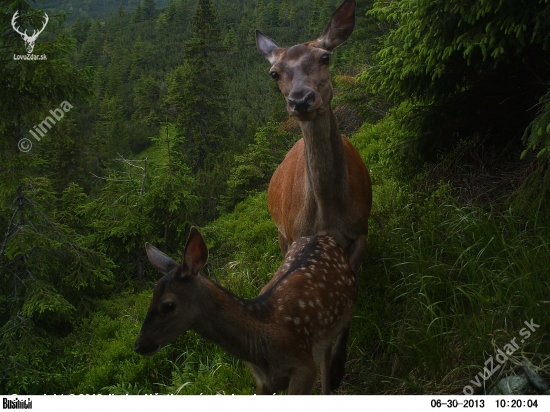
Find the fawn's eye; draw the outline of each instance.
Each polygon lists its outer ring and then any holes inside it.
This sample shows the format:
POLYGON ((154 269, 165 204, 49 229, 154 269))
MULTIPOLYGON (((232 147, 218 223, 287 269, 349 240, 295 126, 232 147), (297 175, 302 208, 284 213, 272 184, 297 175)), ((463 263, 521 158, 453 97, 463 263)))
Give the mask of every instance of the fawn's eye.
POLYGON ((271 78, 275 80, 278 80, 280 77, 278 73, 274 71, 271 71, 270 74, 271 78))
POLYGON ((321 57, 321 62, 325 64, 329 64, 331 59, 331 54, 327 53, 321 57))
POLYGON ((175 304, 172 302, 165 302, 161 307, 161 312, 165 314, 170 312, 174 310, 175 308, 175 304))

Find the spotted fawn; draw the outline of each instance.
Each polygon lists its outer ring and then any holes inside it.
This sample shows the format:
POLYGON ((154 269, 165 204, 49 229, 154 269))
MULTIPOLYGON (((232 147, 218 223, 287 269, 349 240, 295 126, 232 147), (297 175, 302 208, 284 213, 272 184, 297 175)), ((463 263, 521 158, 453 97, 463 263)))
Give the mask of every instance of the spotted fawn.
POLYGON ((344 252, 330 236, 299 237, 290 247, 282 264, 269 282, 255 299, 242 299, 199 273, 206 263, 208 256, 208 249, 201 234, 196 228, 192 228, 184 251, 182 264, 178 263, 148 243, 146 249, 150 263, 164 275, 155 287, 152 300, 134 348, 140 355, 151 355, 191 328, 205 338, 217 344, 227 352, 247 363, 257 381, 257 393, 266 394, 287 390, 289 394, 311 394, 317 375, 316 361, 321 363, 321 385, 323 394, 330 393, 329 370, 332 342, 350 323, 357 292, 356 279, 344 252))

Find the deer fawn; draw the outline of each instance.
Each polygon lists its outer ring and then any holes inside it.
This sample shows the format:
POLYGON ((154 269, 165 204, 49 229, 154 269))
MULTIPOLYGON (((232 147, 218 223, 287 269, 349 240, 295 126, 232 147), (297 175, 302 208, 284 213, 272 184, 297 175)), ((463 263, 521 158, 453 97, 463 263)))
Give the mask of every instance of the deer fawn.
MULTIPOLYGON (((256 44, 259 51, 272 64, 270 75, 277 83, 286 100, 287 111, 299 121, 303 136, 288 153, 273 175, 268 190, 268 207, 279 232, 279 242, 283 255, 294 240, 302 236, 331 235, 346 252, 353 270, 357 275, 366 250, 366 240, 372 197, 370 176, 358 152, 347 139, 340 134, 335 116, 330 105, 333 93, 330 77, 329 66, 333 50, 351 36, 355 23, 355 0, 345 0, 336 11, 320 37, 316 40, 283 49, 272 39, 256 30, 256 44)), ((343 377, 346 358, 346 345, 349 329, 345 328, 335 347, 331 368, 331 388, 337 388, 343 377)))
POLYGON ((271 280, 255 299, 242 299, 199 273, 207 261, 208 249, 199 231, 193 227, 186 245, 182 264, 178 263, 148 243, 146 249, 150 263, 164 275, 155 287, 152 300, 134 348, 140 355, 151 355, 191 328, 229 353, 246 362, 256 379, 258 394, 268 394, 287 389, 289 394, 311 394, 317 375, 316 362, 320 361, 322 376, 322 394, 329 394, 328 367, 332 342, 350 322, 357 293, 356 278, 343 251, 330 236, 302 237, 291 245, 283 262, 271 280))

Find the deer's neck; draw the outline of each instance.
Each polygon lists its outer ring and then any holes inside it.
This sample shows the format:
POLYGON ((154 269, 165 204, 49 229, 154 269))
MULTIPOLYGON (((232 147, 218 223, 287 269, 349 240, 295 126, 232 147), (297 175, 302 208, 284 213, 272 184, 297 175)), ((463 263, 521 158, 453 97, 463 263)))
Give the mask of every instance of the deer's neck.
POLYGON ((259 305, 253 301, 239 298, 207 278, 203 278, 205 288, 205 294, 202 299, 201 315, 192 328, 202 336, 218 345, 228 353, 242 360, 258 364, 262 362, 261 356, 262 350, 260 342, 265 341, 262 337, 263 329, 258 319, 268 309, 263 305, 259 305))
POLYGON ((330 107, 325 111, 320 113, 312 120, 299 122, 302 130, 305 146, 306 194, 306 198, 317 205, 331 205, 343 201, 348 189, 347 174, 343 143, 335 115, 330 107))

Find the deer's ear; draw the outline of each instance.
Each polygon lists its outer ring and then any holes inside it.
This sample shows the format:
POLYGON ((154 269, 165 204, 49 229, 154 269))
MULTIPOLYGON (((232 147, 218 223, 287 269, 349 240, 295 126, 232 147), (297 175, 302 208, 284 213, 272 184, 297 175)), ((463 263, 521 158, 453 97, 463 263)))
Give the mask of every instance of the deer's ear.
POLYGON ((344 42, 350 37, 354 29, 355 23, 355 12, 356 4, 355 0, 345 0, 334 13, 330 21, 317 41, 325 49, 331 51, 344 42))
MULTIPOLYGON (((197 275, 207 262, 208 256, 208 249, 200 232, 195 227, 191 227, 190 234, 185 247, 183 258, 183 263, 184 269, 187 268, 192 275, 197 275)), ((188 271, 184 270, 184 274, 188 271)))
POLYGON ((179 264, 155 247, 148 243, 145 244, 148 259, 152 266, 154 267, 162 273, 167 274, 171 272, 179 266, 179 264))
POLYGON ((258 29, 255 32, 256 41, 256 45, 259 52, 272 64, 276 62, 277 50, 281 48, 275 41, 262 33, 258 29))

